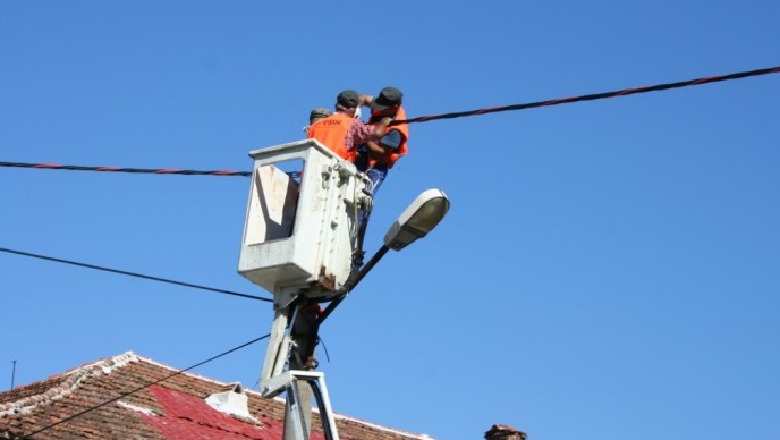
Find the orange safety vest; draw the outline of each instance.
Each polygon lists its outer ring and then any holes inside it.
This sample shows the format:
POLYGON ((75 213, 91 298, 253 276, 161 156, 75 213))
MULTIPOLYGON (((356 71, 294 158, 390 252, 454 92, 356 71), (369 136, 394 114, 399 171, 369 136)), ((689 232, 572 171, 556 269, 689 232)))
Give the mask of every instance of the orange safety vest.
POLYGON ((342 158, 349 161, 354 162, 356 151, 349 151, 349 146, 346 145, 346 136, 350 126, 355 120, 354 118, 340 113, 335 113, 330 116, 317 121, 308 128, 307 137, 315 139, 327 147, 342 158))
MULTIPOLYGON (((391 125, 386 129, 385 133, 389 133, 392 130, 398 130, 401 135, 401 142, 397 150, 387 153, 385 153, 381 159, 370 159, 369 163, 371 167, 378 163, 387 165, 388 169, 392 167, 400 158, 408 153, 407 143, 409 135, 408 124, 391 125)), ((399 120, 405 120, 407 119, 404 107, 399 107, 398 111, 394 119, 399 120)))

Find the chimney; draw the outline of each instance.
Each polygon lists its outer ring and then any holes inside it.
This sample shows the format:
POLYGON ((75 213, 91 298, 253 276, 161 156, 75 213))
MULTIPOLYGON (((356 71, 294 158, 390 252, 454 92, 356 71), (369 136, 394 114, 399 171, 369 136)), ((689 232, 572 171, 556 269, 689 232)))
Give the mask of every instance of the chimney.
POLYGON ((499 424, 495 424, 489 431, 485 432, 484 440, 526 440, 526 433, 518 430, 510 425, 499 424))

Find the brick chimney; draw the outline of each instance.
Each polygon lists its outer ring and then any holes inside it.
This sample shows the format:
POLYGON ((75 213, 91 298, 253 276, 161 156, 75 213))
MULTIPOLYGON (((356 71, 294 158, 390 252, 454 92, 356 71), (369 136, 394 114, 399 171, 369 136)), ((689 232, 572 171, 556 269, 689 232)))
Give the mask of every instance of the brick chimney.
POLYGON ((518 430, 510 425, 496 424, 495 423, 489 431, 485 432, 484 440, 526 440, 526 433, 518 430))

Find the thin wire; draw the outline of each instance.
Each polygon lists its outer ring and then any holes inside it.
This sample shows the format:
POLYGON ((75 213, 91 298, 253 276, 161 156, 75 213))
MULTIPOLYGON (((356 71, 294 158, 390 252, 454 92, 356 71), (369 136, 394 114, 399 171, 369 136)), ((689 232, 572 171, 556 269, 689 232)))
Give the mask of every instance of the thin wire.
POLYGON ((169 283, 180 286, 210 291, 227 295, 253 299, 265 302, 273 302, 273 299, 269 298, 235 292, 230 290, 208 287, 164 278, 145 275, 133 272, 102 267, 96 265, 61 259, 43 255, 9 249, 10 248, 0 247, 0 252, 37 258, 48 261, 73 265, 101 271, 126 275, 138 278, 169 283))
POLYGON ((323 340, 320 336, 317 336, 317 342, 321 345, 326 356, 327 361, 330 362, 331 360, 329 356, 329 352, 324 342, 324 338, 323 340))
POLYGON ((449 119, 487 114, 497 112, 519 110, 585 101, 591 101, 635 94, 652 92, 705 84, 755 76, 780 73, 780 66, 758 69, 731 74, 699 78, 687 81, 678 82, 631 88, 615 91, 589 94, 565 98, 488 108, 412 118, 410 119, 393 121, 390 125, 398 125, 442 119, 449 119))
POLYGON ((213 361, 267 338, 271 336, 268 334, 254 339, 236 347, 230 349, 220 354, 211 357, 203 361, 193 365, 185 369, 177 371, 159 379, 125 393, 121 393, 118 397, 113 398, 94 406, 39 429, 31 433, 19 438, 19 440, 29 439, 33 436, 66 422, 95 410, 120 399, 128 396, 169 379, 177 375, 191 370, 197 367, 213 361))

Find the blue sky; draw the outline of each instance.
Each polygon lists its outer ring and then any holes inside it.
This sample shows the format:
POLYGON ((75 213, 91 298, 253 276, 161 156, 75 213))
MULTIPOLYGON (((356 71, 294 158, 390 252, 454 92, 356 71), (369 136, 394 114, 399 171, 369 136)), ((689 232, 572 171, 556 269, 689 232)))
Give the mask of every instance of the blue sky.
MULTIPOLYGON (((321 332, 331 360, 318 353, 337 412, 439 439, 478 440, 493 423, 512 424, 535 440, 617 439, 775 438, 780 414, 780 231, 780 74, 654 93, 411 125, 410 154, 393 169, 377 199, 366 242, 369 255, 380 246, 385 229, 419 192, 436 186, 450 195, 452 210, 434 233, 402 252, 388 254, 325 324, 321 332)), ((606 2, 542 1, 319 2, 217 1, 114 2, 7 1, 0 3, 0 161, 117 167, 250 170, 248 151, 301 139, 310 108, 331 106, 338 91, 349 88, 373 95, 388 84, 401 88, 410 117, 567 97, 780 65, 780 3, 769 1, 606 2)), ((166 176, 0 168, 0 246, 258 295, 266 294, 236 273, 249 181, 242 177, 166 176)), ((268 304, 0 253, 4 337, 0 350, 0 378, 17 361, 16 383, 24 384, 127 349, 182 369, 270 331, 271 311, 268 304)), ((266 347, 257 344, 195 370, 201 375, 255 386, 266 347)))

